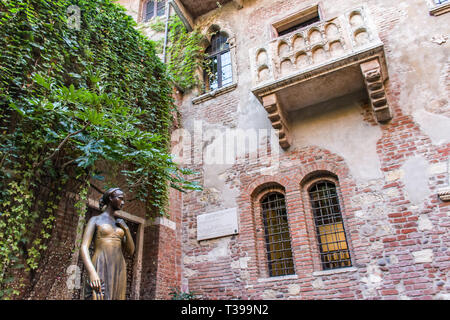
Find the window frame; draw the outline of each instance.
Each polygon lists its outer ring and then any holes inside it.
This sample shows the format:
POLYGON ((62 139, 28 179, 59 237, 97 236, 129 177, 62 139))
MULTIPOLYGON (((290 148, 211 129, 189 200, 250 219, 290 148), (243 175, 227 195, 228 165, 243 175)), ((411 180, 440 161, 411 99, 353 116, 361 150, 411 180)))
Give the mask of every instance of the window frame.
POLYGON ((291 241, 292 258, 293 260, 294 274, 283 276, 276 276, 272 277, 269 275, 269 271, 267 257, 265 234, 263 219, 261 201, 264 197, 270 193, 276 192, 282 194, 285 198, 285 204, 287 209, 289 208, 285 187, 276 181, 267 183, 267 182, 261 184, 252 192, 251 199, 251 208, 253 231, 254 232, 252 241, 254 241, 252 245, 255 249, 254 254, 254 266, 255 276, 258 282, 275 281, 275 282, 282 279, 294 279, 298 278, 297 271, 297 267, 296 252, 294 248, 294 242, 292 236, 291 216, 287 216, 288 220, 288 224, 291 241))
POLYGON ((317 242, 320 254, 322 270, 331 270, 352 267, 351 255, 348 244, 345 225, 343 220, 342 211, 337 188, 335 183, 326 179, 320 179, 312 184, 307 189, 315 227, 317 242), (321 184, 326 184, 328 191, 333 190, 335 196, 329 192, 325 197, 318 200, 313 199, 313 193, 316 192, 313 188, 317 188, 321 184), (327 203, 325 207, 317 207, 317 202, 322 199, 327 203), (338 255, 340 259, 333 259, 326 262, 326 258, 334 255, 338 255), (342 243, 345 243, 345 249, 340 248, 342 243), (346 255, 349 257, 342 259, 342 255, 346 255), (338 266, 338 264, 343 264, 348 263, 350 264, 338 266), (320 217, 315 214, 320 211, 320 217), (323 222, 319 224, 319 217, 323 222), (331 203, 334 198, 336 203, 331 203), (327 187, 329 183, 331 188, 327 187), (340 228, 336 229, 339 224, 340 228))
POLYGON ((450 0, 447 0, 441 3, 436 3, 435 0, 427 0, 427 4, 429 9, 429 14, 433 16, 437 16, 450 12, 450 0))
POLYGON ((316 273, 324 273, 329 274, 345 272, 354 270, 355 262, 354 252, 350 235, 349 222, 346 213, 339 182, 338 177, 328 172, 312 172, 302 182, 300 186, 302 194, 302 199, 305 215, 308 233, 312 236, 309 237, 311 251, 311 255, 313 262, 313 275, 316 273), (314 218, 314 214, 310 198, 309 191, 314 185, 321 181, 327 181, 333 183, 336 188, 336 192, 339 203, 345 237, 350 258, 349 258, 351 265, 349 266, 330 269, 324 269, 322 264, 321 255, 321 250, 315 223, 314 218))
MULTIPOLYGON (((211 89, 211 80, 212 76, 208 74, 207 70, 204 70, 205 87, 205 91, 217 90, 224 87, 223 82, 222 55, 229 52, 230 58, 231 78, 231 82, 225 85, 229 85, 233 83, 233 77, 234 77, 232 68, 233 68, 231 56, 231 47, 229 41, 229 36, 226 32, 218 30, 211 38, 211 45, 204 51, 206 52, 212 46, 212 42, 215 36, 219 36, 222 35, 226 36, 226 48, 212 53, 207 56, 206 60, 211 61, 215 58, 217 59, 217 70, 215 74, 217 78, 217 88, 211 89)), ((207 63, 208 66, 211 63, 207 63)))
POLYGON ((143 11, 142 18, 143 22, 147 22, 157 17, 161 17, 165 15, 167 4, 167 0, 160 0, 162 1, 154 0, 148 0, 143 3, 143 11), (153 2, 153 15, 149 17, 148 18, 147 12, 148 4, 150 3, 153 2), (159 3, 163 3, 164 5, 163 7, 164 9, 161 15, 158 15, 158 5, 159 3))
POLYGON ((323 14, 321 2, 317 4, 298 10, 282 18, 270 23, 270 27, 273 39, 280 37, 285 35, 311 26, 319 23, 323 21, 323 14), (288 30, 297 26, 298 25, 302 25, 297 28, 286 32, 288 30), (310 21, 317 18, 318 20, 314 21, 310 21))
POLYGON ((226 94, 236 89, 238 85, 238 71, 236 49, 236 39, 234 34, 231 29, 223 28, 218 24, 213 24, 205 27, 201 33, 205 36, 201 44, 203 48, 203 53, 206 53, 207 48, 211 45, 211 39, 213 34, 224 32, 228 38, 227 42, 229 46, 230 54, 231 76, 231 82, 214 89, 210 89, 205 68, 198 68, 197 72, 197 76, 203 80, 203 84, 197 87, 194 93, 194 96, 191 101, 193 105, 198 105, 222 95, 226 94))
MULTIPOLYGON (((294 254, 292 246, 292 239, 288 215, 286 198, 285 194, 277 190, 273 190, 264 193, 259 199, 258 204, 259 202, 262 223, 264 231, 264 239, 266 254, 267 275, 272 278, 296 275, 294 259, 294 254), (287 232, 282 232, 284 235, 287 234, 289 239, 281 241, 282 252, 283 259, 271 259, 272 252, 273 253, 281 250, 272 250, 270 246, 276 243, 271 241, 270 238, 275 236, 275 234, 269 232, 270 228, 267 221, 275 218, 272 217, 268 218, 267 213, 264 208, 265 200, 274 195, 282 196, 283 202, 283 206, 276 209, 284 209, 283 215, 287 216, 284 224, 287 229, 287 232), (284 268, 280 269, 273 266, 283 260, 287 260, 290 258, 290 266, 286 267, 286 265, 283 261, 284 268), (290 257, 284 258, 286 251, 290 251, 290 257), (283 248, 285 243, 288 243, 289 248, 283 248), (281 274, 275 273, 281 271, 281 274), (291 268, 291 272, 287 270, 291 268)), ((279 223, 280 233, 282 224, 279 223)))

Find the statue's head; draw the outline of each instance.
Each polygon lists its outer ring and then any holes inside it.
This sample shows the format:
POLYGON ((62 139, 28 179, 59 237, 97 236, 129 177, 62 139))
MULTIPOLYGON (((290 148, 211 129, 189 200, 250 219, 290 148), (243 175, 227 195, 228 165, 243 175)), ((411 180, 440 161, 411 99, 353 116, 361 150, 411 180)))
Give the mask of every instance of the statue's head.
POLYGON ((104 206, 112 205, 111 206, 114 211, 115 210, 121 210, 124 204, 124 195, 123 191, 119 188, 111 188, 105 192, 101 198, 99 202, 99 207, 101 211, 104 206))

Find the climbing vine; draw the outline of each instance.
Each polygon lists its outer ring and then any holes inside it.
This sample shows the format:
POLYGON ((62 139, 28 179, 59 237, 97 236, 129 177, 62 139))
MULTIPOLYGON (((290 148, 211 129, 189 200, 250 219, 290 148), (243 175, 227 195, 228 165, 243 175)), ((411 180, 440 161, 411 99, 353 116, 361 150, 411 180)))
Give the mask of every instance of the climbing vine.
POLYGON ((187 181, 184 177, 192 172, 177 167, 169 153, 169 139, 173 113, 172 86, 164 65, 156 56, 154 45, 135 29, 135 23, 121 7, 108 0, 12 0, 0 2, 0 114, 0 228, 0 298, 10 298, 20 293, 23 281, 17 281, 18 274, 32 274, 38 268, 42 253, 47 247, 55 219, 55 212, 62 197, 69 191, 85 197, 91 181, 102 180, 107 184, 108 177, 120 174, 126 177, 129 189, 136 199, 145 203, 149 212, 164 213, 167 203, 167 187, 171 186, 180 190, 198 189, 197 185, 187 181), (116 172, 109 172, 98 164, 107 161, 116 172), (79 23, 74 26, 70 23, 73 19, 79 23), (67 10, 74 7, 80 10, 67 10))
POLYGON ((205 66, 206 56, 200 42, 205 38, 198 30, 195 30, 188 32, 181 19, 176 15, 170 17, 168 27, 169 27, 168 38, 169 45, 167 49, 167 67, 169 75, 174 83, 182 90, 185 91, 191 89, 196 86, 202 85, 202 79, 198 75, 200 70, 204 70, 205 66))
POLYGON ((165 24, 164 20, 159 17, 155 17, 151 22, 149 25, 149 26, 153 31, 158 32, 164 32, 165 30, 165 24))

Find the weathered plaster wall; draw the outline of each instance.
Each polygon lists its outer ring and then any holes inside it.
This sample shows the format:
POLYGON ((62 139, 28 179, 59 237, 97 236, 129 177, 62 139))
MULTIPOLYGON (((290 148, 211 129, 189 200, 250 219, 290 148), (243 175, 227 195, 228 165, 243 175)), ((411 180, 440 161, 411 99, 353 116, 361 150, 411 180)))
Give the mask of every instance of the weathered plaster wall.
POLYGON ((128 15, 130 15, 135 21, 139 21, 139 14, 141 11, 141 2, 143 1, 127 0, 117 0, 116 3, 119 4, 125 8, 128 15))
POLYGON ((380 127, 367 122, 363 119, 364 103, 360 97, 351 96, 324 103, 324 105, 311 108, 317 110, 301 110, 292 116, 294 125, 291 127, 294 134, 294 143, 293 147, 302 147, 310 145, 316 145, 342 156, 346 161, 355 180, 365 182, 382 177, 381 164, 378 158, 376 144, 382 135, 380 127))

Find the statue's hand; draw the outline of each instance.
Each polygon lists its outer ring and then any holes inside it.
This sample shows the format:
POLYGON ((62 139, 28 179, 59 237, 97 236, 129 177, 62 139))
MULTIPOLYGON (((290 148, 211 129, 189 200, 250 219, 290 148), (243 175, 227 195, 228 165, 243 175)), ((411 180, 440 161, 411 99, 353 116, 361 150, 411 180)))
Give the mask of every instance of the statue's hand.
POLYGON ((128 226, 126 224, 124 220, 119 218, 119 219, 116 220, 116 225, 117 225, 125 231, 129 230, 128 229, 128 226))
POLYGON ((98 291, 96 292, 101 292, 101 281, 96 272, 95 274, 91 274, 89 277, 90 279, 90 283, 89 283, 93 290, 98 291))

